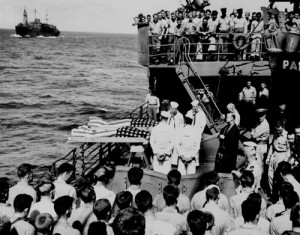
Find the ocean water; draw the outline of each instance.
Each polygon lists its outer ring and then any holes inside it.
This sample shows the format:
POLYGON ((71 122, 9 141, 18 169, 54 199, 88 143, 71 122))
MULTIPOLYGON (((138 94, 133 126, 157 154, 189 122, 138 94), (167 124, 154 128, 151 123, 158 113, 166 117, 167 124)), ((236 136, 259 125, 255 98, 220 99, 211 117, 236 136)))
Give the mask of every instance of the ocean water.
POLYGON ((142 103, 148 89, 147 73, 145 68, 137 64, 137 35, 132 35, 89 33, 80 33, 62 32, 60 38, 16 38, 13 30, 0 30, 0 177, 5 177, 12 181, 16 181, 16 167, 20 164, 25 162, 38 166, 46 166, 56 159, 63 156, 75 146, 67 143, 67 138, 70 134, 71 129, 87 123, 90 116, 97 116, 109 120, 116 120, 142 103))

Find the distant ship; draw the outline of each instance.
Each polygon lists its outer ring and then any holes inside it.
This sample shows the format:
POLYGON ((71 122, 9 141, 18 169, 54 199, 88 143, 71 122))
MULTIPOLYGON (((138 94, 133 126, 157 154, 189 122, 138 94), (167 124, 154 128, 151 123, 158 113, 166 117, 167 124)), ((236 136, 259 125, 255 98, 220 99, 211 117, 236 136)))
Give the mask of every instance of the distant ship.
POLYGON ((60 35, 60 31, 53 25, 47 23, 48 19, 48 15, 46 13, 46 23, 42 23, 36 16, 33 22, 28 22, 28 18, 27 14, 26 9, 24 9, 23 18, 23 22, 18 24, 15 28, 16 34, 21 36, 24 37, 35 37, 40 36, 49 37, 53 36, 56 37, 60 35))

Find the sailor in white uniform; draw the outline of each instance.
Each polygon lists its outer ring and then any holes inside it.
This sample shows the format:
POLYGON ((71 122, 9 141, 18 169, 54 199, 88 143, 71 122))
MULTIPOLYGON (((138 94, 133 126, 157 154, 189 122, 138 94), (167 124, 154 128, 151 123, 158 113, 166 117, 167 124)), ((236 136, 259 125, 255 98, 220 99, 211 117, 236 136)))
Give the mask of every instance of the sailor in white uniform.
POLYGON ((153 163, 152 161, 153 169, 154 171, 166 174, 171 170, 171 155, 173 151, 173 149, 175 145, 175 141, 174 128, 170 127, 167 122, 170 116, 170 113, 166 111, 162 111, 161 114, 161 120, 159 124, 157 126, 153 127, 150 138, 150 144, 152 148, 153 152, 153 163))
MULTIPOLYGON (((207 122, 206 116, 205 114, 199 105, 199 101, 197 100, 191 101, 192 109, 188 111, 186 115, 188 116, 192 116, 193 117, 192 126, 194 129, 198 134, 198 139, 197 137, 199 148, 200 150, 200 146, 202 135, 203 132, 207 122)), ((196 158, 196 166, 199 166, 199 158, 200 157, 196 158)))
POLYGON ((198 129, 201 136, 203 132, 206 125, 207 119, 206 121, 206 116, 205 114, 199 105, 199 101, 197 100, 193 100, 195 101, 191 102, 192 106, 192 109, 188 111, 187 115, 190 116, 192 115, 193 116, 193 120, 192 125, 193 127, 198 129))
MULTIPOLYGON (((244 155, 246 158, 245 166, 242 166, 240 169, 232 171, 232 174, 234 174, 239 178, 240 178, 243 171, 246 170, 251 171, 253 174, 255 179, 254 184, 254 191, 257 192, 261 187, 260 183, 261 181, 263 170, 263 166, 261 161, 260 160, 260 153, 257 149, 257 144, 251 141, 245 141, 247 142, 243 142, 243 147, 244 155)), ((241 184, 236 190, 237 193, 240 193, 242 189, 241 184)))
POLYGON ((193 117, 190 113, 190 116, 186 114, 186 125, 181 129, 177 132, 177 142, 175 148, 177 150, 175 150, 178 156, 178 171, 182 174, 180 175, 195 174, 196 172, 196 161, 199 157, 199 151, 200 147, 199 142, 200 142, 199 137, 201 138, 194 127, 191 125, 193 120, 193 117))
POLYGON ((170 115, 169 120, 168 118, 168 123, 170 127, 172 127, 177 130, 178 129, 182 128, 184 125, 184 119, 183 115, 179 112, 177 108, 178 108, 179 104, 176 102, 171 101, 170 104, 171 107, 169 111, 170 115))

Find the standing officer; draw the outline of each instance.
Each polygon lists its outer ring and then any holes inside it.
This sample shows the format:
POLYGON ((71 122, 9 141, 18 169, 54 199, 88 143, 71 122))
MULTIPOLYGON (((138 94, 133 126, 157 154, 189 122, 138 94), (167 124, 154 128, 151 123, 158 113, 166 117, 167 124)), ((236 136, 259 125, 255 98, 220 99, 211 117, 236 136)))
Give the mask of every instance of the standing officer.
POLYGON ((171 107, 169 111, 170 115, 170 116, 168 120, 168 124, 172 127, 177 130, 178 129, 183 127, 184 125, 184 120, 183 116, 178 110, 179 103, 173 101, 169 103, 171 107))
POLYGON ((221 156, 221 165, 219 171, 222 172, 226 173, 230 173, 231 171, 236 169, 236 163, 238 146, 239 138, 239 129, 235 123, 235 117, 233 113, 227 113, 226 116, 226 121, 227 125, 222 129, 219 136, 220 142, 219 156, 221 156))
POLYGON ((203 132, 206 125, 206 116, 205 114, 199 105, 199 101, 198 100, 194 100, 192 103, 191 101, 192 109, 188 111, 187 115, 189 116, 193 116, 193 120, 192 125, 193 127, 198 129, 199 130, 199 134, 202 135, 203 132))
POLYGON ((251 136, 254 141, 257 145, 257 149, 260 154, 260 158, 259 161, 263 163, 264 157, 267 153, 268 147, 268 142, 270 133, 270 129, 269 124, 266 118, 266 115, 267 109, 260 108, 262 109, 256 109, 256 113, 258 116, 259 121, 258 121, 257 125, 253 128, 251 132, 251 136))
POLYGON ((253 117, 254 109, 256 103, 256 99, 257 93, 256 89, 251 85, 251 81, 249 80, 248 80, 246 85, 239 94, 240 107, 240 111, 242 119, 242 121, 241 126, 247 129, 249 129, 250 128, 252 124, 251 121, 253 121, 253 117))
POLYGON ((226 60, 228 56, 227 53, 228 53, 228 49, 230 26, 230 19, 227 15, 227 9, 225 8, 221 8, 221 12, 222 14, 220 18, 218 27, 217 28, 217 32, 221 33, 220 34, 219 37, 219 45, 221 46, 221 50, 223 55, 221 57, 222 60, 226 60))
POLYGON ((175 146, 178 162, 178 171, 182 174, 180 175, 195 174, 196 172, 196 161, 199 157, 200 142, 199 138, 201 138, 194 127, 191 125, 194 117, 193 117, 190 112, 190 115, 186 115, 186 124, 183 128, 179 130, 177 137, 178 138, 177 142, 176 147, 175 146))
MULTIPOLYGON (((192 109, 187 112, 186 116, 193 117, 192 120, 192 126, 194 129, 198 134, 197 141, 198 139, 199 150, 200 148, 200 144, 203 132, 207 122, 205 113, 203 111, 199 105, 199 100, 195 100, 191 102, 192 105, 192 109)), ((196 166, 199 166, 199 158, 196 158, 196 166)))
POLYGON ((153 127, 150 138, 150 144, 154 154, 152 163, 154 171, 166 174, 171 170, 171 154, 172 154, 175 143, 175 141, 174 128, 170 127, 167 122, 170 116, 169 112, 165 111, 161 111, 161 117, 160 115, 161 120, 157 126, 153 127))
POLYGON ((155 94, 154 90, 150 89, 149 92, 150 93, 146 95, 145 102, 147 106, 147 110, 148 118, 151 120, 157 121, 157 114, 159 113, 160 101, 158 97, 155 94))

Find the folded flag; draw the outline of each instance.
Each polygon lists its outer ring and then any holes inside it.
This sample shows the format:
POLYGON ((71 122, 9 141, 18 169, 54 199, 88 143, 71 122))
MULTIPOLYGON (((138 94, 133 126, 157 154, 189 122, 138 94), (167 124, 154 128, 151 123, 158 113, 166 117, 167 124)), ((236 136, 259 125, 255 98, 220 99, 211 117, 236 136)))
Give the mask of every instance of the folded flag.
POLYGON ((130 126, 131 120, 132 119, 123 119, 114 121, 110 121, 108 122, 100 118, 96 117, 90 117, 90 122, 89 120, 88 125, 91 129, 95 130, 99 131, 97 130, 105 131, 105 130, 109 131, 116 130, 121 127, 128 126, 130 126))
POLYGON ((138 118, 134 118, 136 119, 132 119, 131 122, 130 126, 135 127, 153 127, 157 125, 158 123, 157 121, 146 119, 138 118))
POLYGON ((108 130, 93 130, 89 127, 85 125, 84 126, 80 126, 76 129, 72 129, 71 132, 71 136, 89 137, 110 137, 115 135, 116 134, 116 130, 106 131, 108 130))
POLYGON ((116 135, 117 129, 125 126, 129 126, 131 122, 131 119, 125 119, 114 121, 110 121, 108 122, 100 118, 96 117, 90 117, 90 120, 87 125, 80 126, 76 129, 72 129, 71 134, 72 136, 89 137, 111 137, 116 135))
POLYGON ((138 129, 138 128, 133 127, 129 126, 130 127, 124 127, 120 128, 117 130, 116 137, 140 137, 144 138, 148 140, 150 139, 150 133, 147 131, 138 129))

